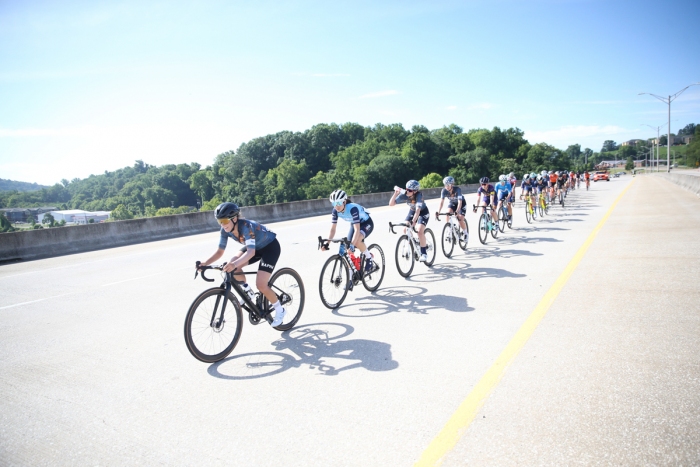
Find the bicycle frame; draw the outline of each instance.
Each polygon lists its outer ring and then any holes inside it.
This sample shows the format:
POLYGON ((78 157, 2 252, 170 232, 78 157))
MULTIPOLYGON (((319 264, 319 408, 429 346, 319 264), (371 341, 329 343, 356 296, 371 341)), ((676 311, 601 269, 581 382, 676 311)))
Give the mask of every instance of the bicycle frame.
POLYGON ((420 247, 420 241, 417 233, 407 222, 395 224, 390 223, 389 224, 391 233, 396 234, 393 227, 400 226, 406 227, 406 233, 411 243, 412 247, 412 251, 415 261, 418 261, 419 257, 420 247))
MULTIPOLYGON (((318 246, 319 249, 328 242, 336 243, 340 243, 339 248, 344 246, 346 251, 338 253, 344 260, 352 272, 351 281, 353 282, 359 282, 364 274, 364 268, 362 267, 358 270, 355 265, 350 256, 351 251, 354 252, 354 245, 345 237, 332 240, 324 239, 320 235, 318 238, 319 245, 318 246)), ((335 271, 333 271, 334 275, 335 271)))

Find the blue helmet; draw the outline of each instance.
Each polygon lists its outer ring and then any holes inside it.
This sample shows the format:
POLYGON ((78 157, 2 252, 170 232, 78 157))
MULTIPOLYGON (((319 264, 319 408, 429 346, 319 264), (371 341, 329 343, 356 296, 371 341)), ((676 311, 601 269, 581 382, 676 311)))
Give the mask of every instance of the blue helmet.
POLYGON ((414 180, 409 180, 406 184, 406 189, 414 191, 416 191, 420 189, 420 185, 418 181, 414 180))

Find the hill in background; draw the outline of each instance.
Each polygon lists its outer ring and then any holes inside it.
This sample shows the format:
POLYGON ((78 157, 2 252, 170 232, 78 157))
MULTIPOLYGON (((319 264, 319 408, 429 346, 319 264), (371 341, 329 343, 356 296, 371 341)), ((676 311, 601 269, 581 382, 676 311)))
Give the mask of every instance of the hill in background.
POLYGON ((25 192, 38 191, 44 188, 49 188, 46 186, 40 185, 36 183, 32 183, 24 182, 2 179, 0 177, 0 191, 14 191, 25 192))

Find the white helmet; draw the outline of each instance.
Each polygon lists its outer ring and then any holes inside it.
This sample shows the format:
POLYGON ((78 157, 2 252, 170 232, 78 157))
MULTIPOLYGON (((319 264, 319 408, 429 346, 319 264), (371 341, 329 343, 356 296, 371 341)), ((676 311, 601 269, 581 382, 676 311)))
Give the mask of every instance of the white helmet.
POLYGON ((523 180, 528 180, 530 178, 530 174, 526 173, 525 173, 523 177, 523 180))
POLYGON ((540 181, 542 180, 542 175, 537 175, 537 180, 540 181))
POLYGON ((505 174, 503 174, 499 176, 499 181, 505 181, 507 178, 505 174))
POLYGON ((546 170, 542 170, 541 172, 541 176, 543 176, 543 177, 547 175, 548 174, 546 170))
POLYGON ((338 189, 331 193, 329 197, 329 201, 333 204, 338 204, 343 202, 347 200, 347 195, 345 191, 338 189))

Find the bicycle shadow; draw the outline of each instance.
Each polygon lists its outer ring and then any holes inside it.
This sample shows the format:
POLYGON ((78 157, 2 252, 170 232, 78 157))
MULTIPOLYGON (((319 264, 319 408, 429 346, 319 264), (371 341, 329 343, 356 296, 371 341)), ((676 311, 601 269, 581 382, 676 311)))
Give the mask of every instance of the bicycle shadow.
POLYGON ((277 352, 263 352, 247 353, 227 358, 210 366, 207 372, 212 376, 222 379, 233 380, 248 380, 271 376, 293 368, 298 368, 305 364, 322 375, 333 376, 347 370, 364 368, 369 371, 389 371, 398 368, 398 362, 393 359, 390 344, 366 339, 355 339, 339 340, 354 332, 354 327, 339 323, 316 323, 304 325, 282 333, 282 337, 272 343, 277 352), (292 353, 285 353, 280 351, 287 351, 292 353))
POLYGON ((337 309, 333 310, 333 314, 345 317, 373 317, 393 313, 407 312, 426 315, 433 310, 444 310, 454 312, 472 312, 474 308, 468 306, 468 300, 464 297, 459 297, 440 294, 427 295, 427 288, 415 286, 405 287, 390 287, 381 289, 369 296, 356 298, 356 303, 345 305, 337 309))
MULTIPOLYGON (((503 249, 494 246, 488 247, 489 246, 476 249, 467 250, 463 256, 464 259, 477 260, 494 257, 503 258, 512 258, 520 256, 529 256, 527 257, 543 256, 543 254, 534 252, 527 250, 503 249)), ((569 229, 560 229, 564 231, 569 229)))
POLYGON ((563 240, 553 238, 549 237, 526 237, 522 236, 516 237, 509 237, 499 237, 498 241, 500 245, 520 244, 524 243, 527 244, 531 244, 543 242, 547 242, 554 243, 563 242, 563 240))

